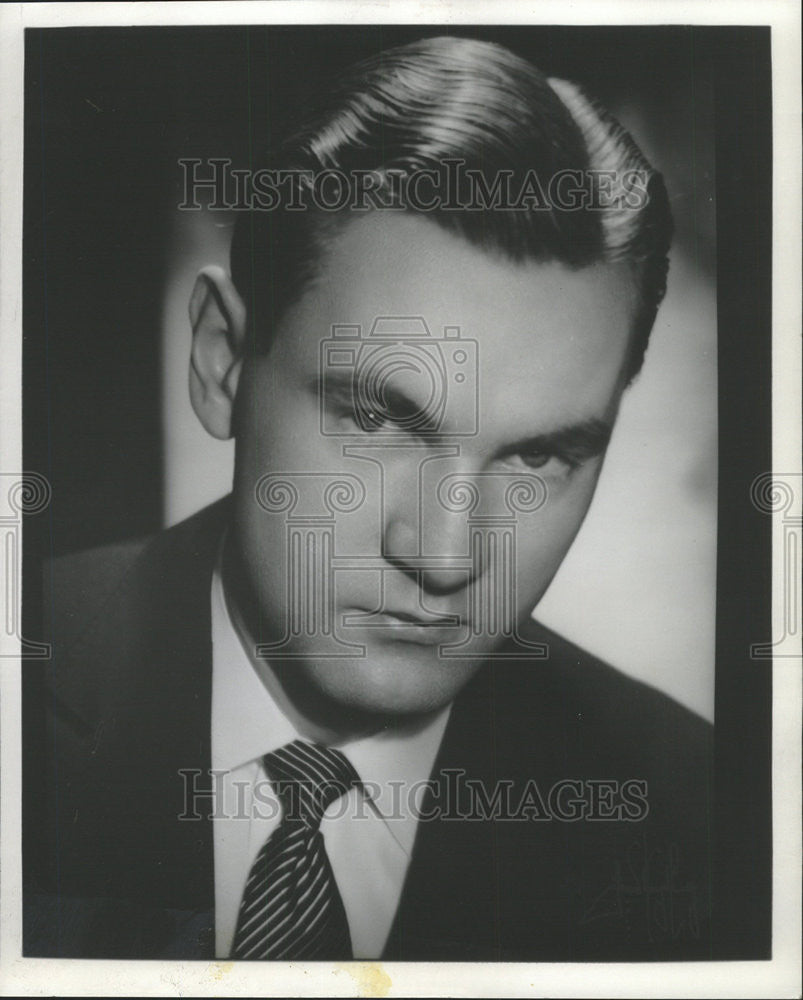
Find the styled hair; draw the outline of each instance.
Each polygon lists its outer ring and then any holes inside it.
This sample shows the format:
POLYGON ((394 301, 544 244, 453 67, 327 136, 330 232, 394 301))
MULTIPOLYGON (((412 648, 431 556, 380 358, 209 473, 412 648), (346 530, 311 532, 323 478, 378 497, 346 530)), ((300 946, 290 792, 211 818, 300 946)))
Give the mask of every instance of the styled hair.
POLYGON ((458 162, 463 166, 448 202, 427 209, 425 217, 479 248, 515 261, 556 261, 576 269, 598 262, 624 263, 633 267, 640 298, 628 375, 639 372, 659 304, 665 294, 672 221, 664 183, 623 127, 599 104, 572 82, 546 77, 535 66, 496 43, 446 36, 425 39, 381 52, 353 66, 323 88, 308 105, 297 126, 267 154, 266 169, 294 173, 292 205, 286 197, 269 211, 254 209, 238 218, 231 250, 231 275, 246 304, 252 336, 258 350, 267 349, 280 318, 314 278, 327 245, 358 209, 323 210, 313 197, 315 177, 327 172, 354 178, 371 174, 374 198, 395 209, 417 211, 404 196, 405 181, 425 170, 435 175, 458 162), (568 207, 532 193, 533 174, 544 191, 552 178, 569 177, 575 200, 568 207), (516 207, 489 204, 488 196, 502 177, 511 191, 529 190, 532 197, 516 207), (480 182, 487 196, 479 207, 471 201, 480 182))

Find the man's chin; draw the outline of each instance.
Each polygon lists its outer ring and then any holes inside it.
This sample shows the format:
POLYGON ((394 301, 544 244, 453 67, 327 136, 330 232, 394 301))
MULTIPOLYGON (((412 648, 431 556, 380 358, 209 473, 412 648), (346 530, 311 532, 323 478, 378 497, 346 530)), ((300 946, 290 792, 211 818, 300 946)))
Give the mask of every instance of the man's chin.
POLYGON ((409 649, 406 655, 373 655, 369 652, 364 658, 300 660, 289 663, 281 672, 290 697, 330 703, 345 712, 392 719, 432 713, 449 704, 477 671, 481 661, 445 660, 434 651, 432 656, 409 656, 409 649))

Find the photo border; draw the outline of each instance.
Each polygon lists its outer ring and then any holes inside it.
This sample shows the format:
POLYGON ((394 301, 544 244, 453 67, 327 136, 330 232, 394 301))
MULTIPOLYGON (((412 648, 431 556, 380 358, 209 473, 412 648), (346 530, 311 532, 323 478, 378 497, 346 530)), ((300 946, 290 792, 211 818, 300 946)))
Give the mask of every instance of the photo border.
MULTIPOLYGON (((390 9, 379 4, 283 2, 264 4, 10 4, 0 11, 0 91, 3 95, 0 254, 2 366, 0 406, 2 468, 11 474, 23 470, 20 410, 21 359, 22 115, 22 34, 25 27, 130 24, 364 23, 370 17, 378 22, 433 24, 441 12, 444 25, 513 23, 769 25, 772 36, 772 158, 772 195, 762 183, 760 160, 756 160, 758 190, 745 190, 755 179, 729 174, 717 131, 717 240, 745 266, 752 250, 771 246, 771 266, 767 257, 751 309, 738 275, 720 276, 717 287, 721 416, 725 430, 720 437, 719 585, 751 579, 759 597, 770 568, 773 530, 788 512, 767 513, 751 501, 750 487, 757 476, 769 473, 780 480, 800 470, 800 263, 799 10, 790 2, 721 3, 717 0, 653 4, 541 3, 535 15, 525 4, 399 4, 390 9), (744 329, 772 322, 772 343, 746 337, 740 360, 723 336, 728 326, 744 329), (754 372, 769 364, 771 346, 771 400, 751 397, 754 372), (754 464, 724 447, 743 421, 745 447, 754 464), (736 220, 728 197, 758 213, 751 223, 736 220), (750 416, 764 404, 773 428, 759 419, 751 429, 750 416), (772 233, 761 230, 761 210, 772 210, 772 233)), ((797 996, 800 949, 800 659, 743 660, 745 646, 783 634, 784 570, 774 559, 772 613, 763 636, 749 633, 754 617, 733 615, 729 636, 718 635, 716 705, 718 773, 735 783, 719 734, 724 723, 728 746, 741 739, 753 741, 750 772, 729 790, 731 800, 760 786, 772 767, 773 960, 684 963, 515 964, 413 963, 271 963, 268 989, 264 966, 229 963, 21 959, 20 780, 20 670, 13 658, 0 662, 0 698, 2 846, 0 856, 0 992, 29 994, 56 990, 63 995, 100 995, 117 993, 227 995, 594 996, 609 988, 621 996, 797 996), (774 724, 771 763, 756 723, 774 724), (734 663, 726 682, 719 666, 734 663)), ((748 877, 743 891, 753 894, 760 912, 763 888, 750 880, 755 871, 743 853, 731 873, 720 873, 720 878, 748 877)), ((731 115, 734 95, 716 94, 718 114, 731 115)), ((748 822, 755 802, 747 796, 741 820, 748 822)), ((736 941, 740 916, 734 908, 732 935, 736 941)), ((734 812, 734 850, 740 850, 734 812)), ((760 142, 770 142, 769 121, 760 142)))

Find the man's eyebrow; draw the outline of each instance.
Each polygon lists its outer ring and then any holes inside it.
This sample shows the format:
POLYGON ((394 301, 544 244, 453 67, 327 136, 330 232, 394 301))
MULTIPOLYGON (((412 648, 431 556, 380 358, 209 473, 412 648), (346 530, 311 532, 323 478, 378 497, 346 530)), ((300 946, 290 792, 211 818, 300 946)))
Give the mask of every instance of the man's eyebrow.
POLYGON ((589 458, 604 452, 609 442, 613 428, 613 423, 597 418, 592 418, 560 427, 554 430, 519 440, 503 448, 503 454, 534 453, 548 453, 567 454, 585 458, 589 458))

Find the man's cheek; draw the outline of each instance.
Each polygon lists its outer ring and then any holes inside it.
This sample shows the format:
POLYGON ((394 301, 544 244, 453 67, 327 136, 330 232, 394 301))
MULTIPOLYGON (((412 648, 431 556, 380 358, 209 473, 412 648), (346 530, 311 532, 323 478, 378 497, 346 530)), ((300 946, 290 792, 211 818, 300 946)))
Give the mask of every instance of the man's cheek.
POLYGON ((516 592, 513 596, 513 602, 517 607, 519 615, 530 613, 545 592, 562 561, 562 552, 556 546, 536 545, 520 545, 517 554, 518 569, 515 582, 516 592))
POLYGON ((517 525, 516 542, 517 567, 515 600, 520 612, 530 610, 542 596, 557 572, 575 537, 587 505, 580 497, 570 504, 554 502, 551 509, 544 508, 525 523, 517 525))

